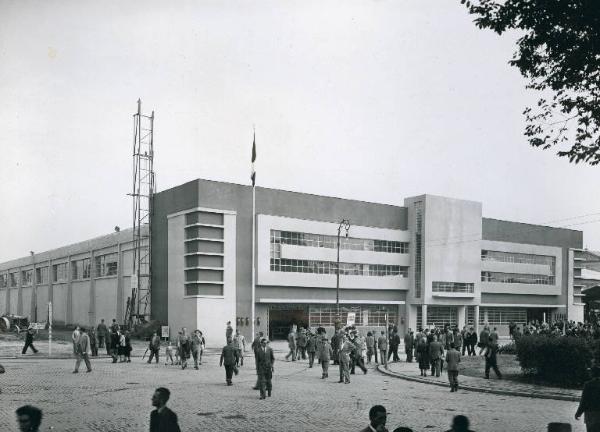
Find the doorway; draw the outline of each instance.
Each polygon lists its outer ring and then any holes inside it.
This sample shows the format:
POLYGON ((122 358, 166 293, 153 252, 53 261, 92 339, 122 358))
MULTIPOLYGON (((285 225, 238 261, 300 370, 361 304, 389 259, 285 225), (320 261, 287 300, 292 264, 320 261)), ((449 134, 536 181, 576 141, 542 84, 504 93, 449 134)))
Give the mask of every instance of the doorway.
POLYGON ((308 315, 305 308, 301 307, 291 307, 288 309, 270 308, 269 313, 269 334, 271 340, 286 339, 292 326, 293 325, 306 327, 308 324, 308 315))

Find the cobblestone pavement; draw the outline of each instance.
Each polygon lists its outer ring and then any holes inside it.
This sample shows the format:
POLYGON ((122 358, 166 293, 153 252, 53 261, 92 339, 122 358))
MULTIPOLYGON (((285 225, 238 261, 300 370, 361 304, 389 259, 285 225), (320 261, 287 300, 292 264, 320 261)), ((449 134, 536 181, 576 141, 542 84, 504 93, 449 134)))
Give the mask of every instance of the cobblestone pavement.
POLYGON ((251 389, 256 379, 253 358, 248 357, 232 387, 225 386, 224 369, 218 367, 219 356, 216 350, 210 350, 199 371, 158 364, 147 365, 139 356, 128 363, 112 364, 108 358, 93 359, 93 372, 88 374, 83 366, 79 374, 71 374, 74 361, 69 359, 44 359, 31 356, 0 361, 6 368, 6 373, 0 376, 0 431, 16 431, 14 409, 29 402, 44 410, 43 430, 68 431, 147 431, 153 390, 159 386, 167 386, 172 392, 169 406, 178 414, 183 431, 249 431, 253 430, 274 431, 358 431, 366 426, 369 408, 374 404, 383 404, 390 412, 387 425, 390 431, 401 425, 410 426, 416 431, 446 431, 452 418, 455 414, 468 414, 474 431, 545 431, 547 423, 553 421, 571 422, 576 432, 584 432, 583 423, 572 420, 577 404, 572 402, 503 396, 465 391, 450 393, 446 388, 402 380, 381 374, 371 367, 367 375, 353 375, 351 385, 337 384, 337 368, 331 365, 329 380, 320 380, 320 367, 308 369, 306 361, 285 362, 283 350, 276 350, 276 356, 273 397, 260 401, 258 392, 251 389))
MULTIPOLYGON (((510 393, 520 395, 531 395, 543 398, 571 401, 579 401, 582 390, 565 389, 554 387, 549 387, 506 380, 497 380, 492 370, 489 380, 483 378, 484 372, 484 361, 481 357, 481 377, 476 377, 459 375, 459 382, 463 389, 468 389, 486 392, 510 393)), ((401 356, 402 361, 388 364, 388 370, 400 377, 414 381, 438 385, 448 386, 447 374, 445 370, 439 378, 430 376, 424 377, 420 376, 420 371, 416 362, 410 363, 406 363, 401 356)))

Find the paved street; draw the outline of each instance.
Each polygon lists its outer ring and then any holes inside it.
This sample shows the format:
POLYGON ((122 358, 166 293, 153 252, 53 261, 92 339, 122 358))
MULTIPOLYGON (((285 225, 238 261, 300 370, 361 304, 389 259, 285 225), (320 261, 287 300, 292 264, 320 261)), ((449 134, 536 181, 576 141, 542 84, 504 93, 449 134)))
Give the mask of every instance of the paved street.
POLYGON ((169 406, 178 414, 183 431, 221 430, 226 431, 257 430, 316 431, 331 430, 359 430, 367 424, 368 410, 372 404, 383 404, 391 413, 388 418, 389 431, 400 425, 410 426, 416 431, 442 431, 447 429, 453 415, 467 412, 475 431, 544 431, 549 421, 573 421, 575 431, 584 431, 583 423, 571 420, 577 404, 572 402, 501 396, 463 391, 451 393, 445 388, 406 381, 383 375, 371 369, 367 375, 353 375, 351 385, 337 384, 336 368, 331 367, 330 379, 325 382, 320 379, 320 368, 308 369, 306 362, 285 362, 281 351, 275 352, 277 357, 273 398, 259 401, 257 392, 251 389, 256 377, 253 367, 253 359, 249 358, 231 387, 225 386, 224 369, 218 367, 218 354, 213 350, 206 358, 199 371, 163 365, 148 365, 135 357, 131 363, 111 364, 109 359, 93 360, 93 373, 72 374, 74 360, 29 357, 0 360, 8 372, 0 377, 1 396, 0 431, 16 431, 14 411, 18 406, 28 403, 41 407, 44 412, 43 430, 68 431, 147 431, 153 389, 164 385, 172 391, 169 406))

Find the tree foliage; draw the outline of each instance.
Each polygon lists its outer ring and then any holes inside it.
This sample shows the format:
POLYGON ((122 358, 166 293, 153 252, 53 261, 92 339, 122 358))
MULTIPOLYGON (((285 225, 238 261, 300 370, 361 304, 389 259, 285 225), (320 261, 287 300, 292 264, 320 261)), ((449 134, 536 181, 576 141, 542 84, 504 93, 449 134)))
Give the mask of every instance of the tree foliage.
POLYGON ((467 11, 475 17, 474 22, 479 28, 492 30, 500 35, 513 29, 523 35, 517 40, 517 50, 508 64, 516 67, 528 81, 527 88, 542 92, 536 106, 525 108, 526 125, 525 134, 531 146, 547 149, 555 147, 559 156, 568 157, 570 162, 585 162, 596 166, 600 161, 600 0, 475 0, 466 3, 467 11))

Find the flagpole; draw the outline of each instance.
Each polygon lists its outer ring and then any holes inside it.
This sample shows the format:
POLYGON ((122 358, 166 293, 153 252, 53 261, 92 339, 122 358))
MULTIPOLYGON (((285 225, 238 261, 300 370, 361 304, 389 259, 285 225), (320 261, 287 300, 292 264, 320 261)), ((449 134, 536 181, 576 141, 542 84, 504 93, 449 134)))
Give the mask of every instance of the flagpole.
POLYGON ((253 184, 252 191, 252 301, 252 308, 251 312, 252 324, 252 338, 256 337, 255 336, 255 210, 255 187, 253 184))
POLYGON ((251 335, 252 341, 255 337, 255 323, 256 319, 255 314, 255 276, 255 241, 256 243, 255 234, 256 231, 255 226, 256 220, 255 183, 256 174, 254 165, 256 156, 255 129, 253 125, 253 137, 252 160, 252 173, 251 177, 252 181, 252 241, 251 262, 252 270, 251 268, 252 275, 251 298, 252 305, 251 306, 251 335))

